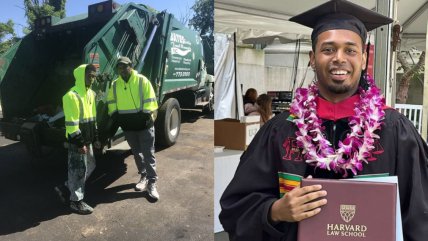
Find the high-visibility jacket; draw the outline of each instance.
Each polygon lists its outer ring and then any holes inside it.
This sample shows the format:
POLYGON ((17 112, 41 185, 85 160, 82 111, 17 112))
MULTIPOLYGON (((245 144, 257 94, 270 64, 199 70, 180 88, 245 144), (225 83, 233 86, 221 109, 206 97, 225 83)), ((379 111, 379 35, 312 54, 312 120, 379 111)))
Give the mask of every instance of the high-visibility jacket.
POLYGON ((81 147, 85 144, 93 143, 96 139, 97 132, 96 127, 96 113, 95 92, 85 86, 85 71, 86 65, 81 65, 74 70, 75 84, 63 97, 63 107, 65 118, 66 138, 72 143, 80 147, 81 147))
POLYGON ((108 104, 108 114, 117 120, 119 126, 124 130, 140 130, 149 128, 153 126, 153 118, 152 114, 158 109, 157 99, 153 88, 150 82, 147 78, 133 69, 128 82, 125 82, 120 76, 112 82, 108 94, 107 102, 108 104))

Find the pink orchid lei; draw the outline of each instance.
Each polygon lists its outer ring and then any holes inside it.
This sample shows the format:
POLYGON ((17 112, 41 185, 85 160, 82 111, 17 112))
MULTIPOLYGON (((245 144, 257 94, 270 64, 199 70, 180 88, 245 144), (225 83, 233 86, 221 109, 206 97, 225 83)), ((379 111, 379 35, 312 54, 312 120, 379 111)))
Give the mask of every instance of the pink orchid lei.
POLYGON ((369 87, 367 91, 361 88, 359 90, 360 96, 360 100, 354 107, 355 115, 349 118, 349 124, 351 131, 343 141, 339 141, 337 150, 335 150, 331 143, 326 139, 322 133, 322 122, 317 116, 315 99, 318 95, 318 89, 316 84, 312 84, 307 88, 300 88, 296 90, 295 98, 291 106, 291 113, 294 117, 294 122, 298 128, 297 134, 297 143, 300 148, 303 148, 303 152, 306 162, 318 168, 330 170, 341 173, 345 178, 348 174, 347 170, 351 170, 355 174, 363 169, 363 162, 367 163, 376 159, 371 152, 374 148, 374 139, 381 138, 373 132, 381 129, 382 122, 385 114, 383 109, 384 103, 384 99, 380 93, 380 90, 376 87, 372 78, 367 77, 369 87))

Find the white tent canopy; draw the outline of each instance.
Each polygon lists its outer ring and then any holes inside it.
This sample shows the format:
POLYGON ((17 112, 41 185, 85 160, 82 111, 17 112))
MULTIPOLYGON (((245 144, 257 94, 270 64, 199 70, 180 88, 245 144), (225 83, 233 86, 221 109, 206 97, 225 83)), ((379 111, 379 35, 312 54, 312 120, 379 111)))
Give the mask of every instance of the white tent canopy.
POLYGON ((216 120, 230 118, 237 119, 244 114, 242 99, 236 97, 242 95, 239 88, 239 82, 235 82, 235 65, 233 36, 224 34, 217 34, 215 36, 215 75, 216 81, 214 93, 215 105, 215 111, 214 115, 216 120), (217 81, 218 78, 222 81, 217 81))
MULTIPOLYGON (((230 33, 239 31, 256 30, 270 31, 278 33, 289 33, 288 37, 293 38, 291 34, 295 34, 294 37, 298 38, 302 35, 310 35, 311 29, 292 22, 287 21, 290 17, 323 3, 326 0, 307 0, 303 1, 287 0, 271 0, 267 1, 251 0, 215 0, 214 6, 215 8, 215 32, 230 33)), ((425 40, 428 16, 428 1, 424 0, 397 0, 397 20, 403 26, 402 45, 403 48, 415 47, 421 50, 425 50, 425 40)), ((349 0, 368 9, 375 9, 377 0, 349 0)))

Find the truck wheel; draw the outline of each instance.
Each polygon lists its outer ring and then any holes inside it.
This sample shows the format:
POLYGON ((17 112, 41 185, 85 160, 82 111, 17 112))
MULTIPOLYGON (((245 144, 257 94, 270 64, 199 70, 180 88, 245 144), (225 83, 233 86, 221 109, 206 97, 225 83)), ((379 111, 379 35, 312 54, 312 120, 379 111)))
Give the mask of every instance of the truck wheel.
POLYGON ((156 122, 156 142, 161 145, 169 147, 176 143, 180 131, 181 119, 181 114, 180 107, 178 102, 175 98, 171 98, 164 102, 160 108, 158 112, 158 116, 156 122))

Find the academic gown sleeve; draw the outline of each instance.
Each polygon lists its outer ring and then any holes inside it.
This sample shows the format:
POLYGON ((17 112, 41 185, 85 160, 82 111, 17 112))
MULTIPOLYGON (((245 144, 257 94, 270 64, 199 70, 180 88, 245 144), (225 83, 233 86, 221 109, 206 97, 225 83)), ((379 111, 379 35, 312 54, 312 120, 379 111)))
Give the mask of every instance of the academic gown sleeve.
POLYGON ((274 226, 269 223, 268 216, 269 210, 271 206, 279 197, 278 170, 276 162, 280 160, 280 155, 277 146, 281 138, 277 127, 279 122, 285 122, 286 117, 280 115, 268 122, 260 129, 247 149, 243 154, 234 177, 221 197, 220 202, 222 209, 219 217, 225 231, 229 233, 229 239, 235 241, 247 240, 255 241, 292 240, 287 235, 295 236, 297 225, 296 223, 288 223, 282 222, 274 226))
POLYGON ((428 162, 428 147, 411 122, 402 115, 396 123, 397 153, 396 171, 399 181, 400 200, 403 226, 404 236, 404 241, 426 241, 428 238, 428 170, 427 166, 428 162))

